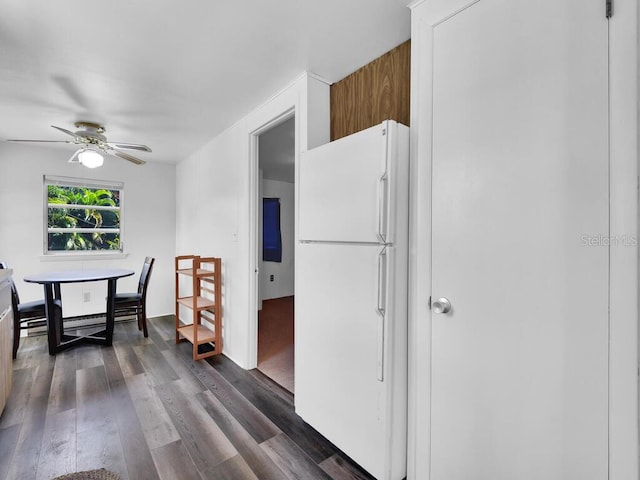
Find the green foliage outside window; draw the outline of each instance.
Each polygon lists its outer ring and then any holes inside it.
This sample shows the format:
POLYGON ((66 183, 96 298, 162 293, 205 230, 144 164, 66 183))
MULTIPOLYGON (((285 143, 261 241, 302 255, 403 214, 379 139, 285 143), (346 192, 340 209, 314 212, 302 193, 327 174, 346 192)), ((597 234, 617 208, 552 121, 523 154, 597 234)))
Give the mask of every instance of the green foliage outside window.
POLYGON ((74 186, 47 185, 48 200, 47 211, 47 227, 48 251, 115 250, 121 250, 120 231, 120 190, 74 186))

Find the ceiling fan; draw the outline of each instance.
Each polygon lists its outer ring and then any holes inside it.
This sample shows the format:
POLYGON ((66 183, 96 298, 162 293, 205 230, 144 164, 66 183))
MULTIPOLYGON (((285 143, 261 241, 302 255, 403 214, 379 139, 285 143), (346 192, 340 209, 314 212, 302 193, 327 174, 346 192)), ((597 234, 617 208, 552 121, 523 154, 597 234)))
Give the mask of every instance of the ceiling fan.
POLYGON ((93 122, 77 121, 74 126, 79 129, 75 132, 59 127, 52 125, 52 127, 72 137, 72 140, 6 140, 10 142, 66 143, 79 145, 80 147, 69 160, 70 163, 82 163, 86 166, 92 168, 102 165, 102 153, 116 156, 138 165, 144 165, 146 162, 121 150, 124 149, 129 149, 148 152, 152 152, 148 146, 140 144, 133 144, 117 142, 108 142, 106 137, 103 134, 105 130, 104 126, 93 122))

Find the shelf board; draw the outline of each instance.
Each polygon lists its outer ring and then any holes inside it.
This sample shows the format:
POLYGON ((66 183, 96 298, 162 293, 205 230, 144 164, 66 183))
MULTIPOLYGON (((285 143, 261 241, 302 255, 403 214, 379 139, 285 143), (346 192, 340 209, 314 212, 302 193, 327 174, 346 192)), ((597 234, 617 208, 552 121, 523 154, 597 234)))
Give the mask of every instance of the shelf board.
MULTIPOLYGON (((215 272, 211 270, 198 268, 196 271, 196 275, 197 277, 206 278, 215 276, 215 272)), ((189 268, 185 269, 181 269, 177 270, 177 273, 184 275, 191 276, 193 276, 193 269, 189 268)))
MULTIPOLYGON (((197 335, 198 339, 197 344, 211 343, 215 341, 215 334, 212 330, 202 325, 197 325, 197 335)), ((190 324, 181 326, 177 329, 179 333, 193 344, 196 344, 195 339, 194 328, 193 324, 190 324)))
MULTIPOLYGON (((198 296, 196 299, 196 310, 207 310, 211 309, 215 306, 215 302, 213 300, 203 297, 198 296)), ((189 308, 193 308, 193 297, 183 297, 178 299, 178 303, 185 306, 189 308)))

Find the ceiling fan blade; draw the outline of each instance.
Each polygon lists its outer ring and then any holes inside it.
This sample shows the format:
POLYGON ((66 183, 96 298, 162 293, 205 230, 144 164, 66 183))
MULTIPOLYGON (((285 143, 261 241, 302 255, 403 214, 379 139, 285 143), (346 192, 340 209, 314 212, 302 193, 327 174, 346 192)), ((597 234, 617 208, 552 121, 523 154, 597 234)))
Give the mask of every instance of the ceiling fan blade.
POLYGON ((132 149, 142 151, 151 152, 152 150, 148 146, 140 144, 121 143, 117 142, 109 142, 107 143, 110 147, 118 149, 132 149))
POLYGON ((70 141, 66 141, 46 140, 38 140, 18 139, 7 139, 6 142, 19 142, 40 143, 64 143, 71 144, 75 142, 70 141))
POLYGON ((84 143, 85 139, 75 133, 70 131, 63 128, 52 125, 50 125, 54 128, 73 137, 79 142, 84 143))
POLYGON ((130 155, 124 152, 118 151, 119 150, 115 150, 108 153, 119 157, 124 159, 137 165, 144 165, 146 162, 143 160, 136 157, 130 155))

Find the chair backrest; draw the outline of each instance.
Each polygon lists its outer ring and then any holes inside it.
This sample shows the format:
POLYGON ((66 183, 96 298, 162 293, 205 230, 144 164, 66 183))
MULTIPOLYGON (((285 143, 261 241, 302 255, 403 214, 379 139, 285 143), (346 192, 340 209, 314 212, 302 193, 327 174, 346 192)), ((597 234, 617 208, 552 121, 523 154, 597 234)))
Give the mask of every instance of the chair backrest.
POLYGON ((155 259, 151 257, 146 257, 142 268, 138 286, 138 291, 142 296, 143 299, 146 298, 146 293, 148 284, 155 259))
MULTIPOLYGON (((14 316, 18 316, 18 306, 20 302, 19 297, 16 286, 12 278, 10 278, 11 297, 12 305, 14 316)), ((7 263, 1 260, 0 265, 0 269, 8 269, 7 263)))

